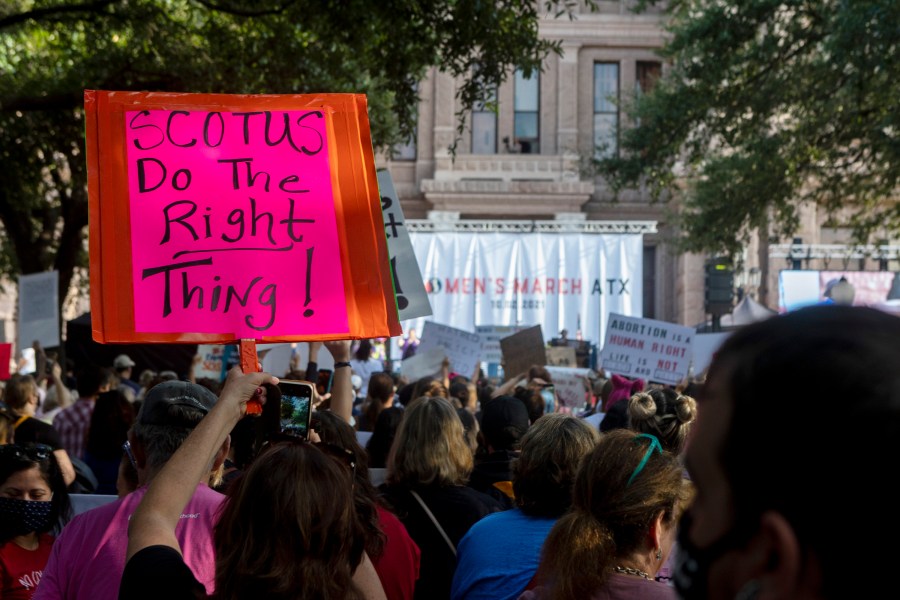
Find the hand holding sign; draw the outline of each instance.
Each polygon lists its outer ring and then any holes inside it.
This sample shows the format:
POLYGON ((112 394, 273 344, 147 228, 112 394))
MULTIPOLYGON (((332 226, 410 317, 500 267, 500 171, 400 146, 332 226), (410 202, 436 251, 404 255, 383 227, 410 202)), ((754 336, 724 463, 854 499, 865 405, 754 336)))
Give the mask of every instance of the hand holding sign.
POLYGON ((143 331, 194 330, 228 333, 252 339, 277 326, 300 333, 309 330, 304 321, 320 310, 325 320, 346 324, 345 306, 339 302, 313 302, 314 286, 329 296, 343 297, 344 292, 328 158, 324 114, 320 111, 203 112, 195 111, 136 110, 125 113, 131 209, 136 328, 143 331), (277 311, 287 298, 302 299, 303 310, 277 311), (313 283, 314 271, 327 281, 313 283))

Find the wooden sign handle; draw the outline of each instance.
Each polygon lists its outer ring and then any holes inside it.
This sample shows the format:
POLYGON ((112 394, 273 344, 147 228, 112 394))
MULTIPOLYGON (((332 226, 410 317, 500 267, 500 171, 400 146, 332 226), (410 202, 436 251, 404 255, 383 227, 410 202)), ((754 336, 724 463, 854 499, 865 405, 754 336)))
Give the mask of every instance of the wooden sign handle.
MULTIPOLYGON (((251 339, 241 339, 239 343, 240 361, 241 370, 245 373, 260 372, 255 340, 251 339)), ((246 414, 250 416, 258 416, 262 414, 262 405, 257 399, 250 399, 247 404, 246 414)))

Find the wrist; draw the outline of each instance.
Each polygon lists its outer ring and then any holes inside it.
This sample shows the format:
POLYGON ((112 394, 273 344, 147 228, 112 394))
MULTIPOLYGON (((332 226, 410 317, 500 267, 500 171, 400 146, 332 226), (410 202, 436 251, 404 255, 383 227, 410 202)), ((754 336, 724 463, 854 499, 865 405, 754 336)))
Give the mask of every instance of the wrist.
POLYGON ((349 361, 340 361, 336 360, 334 363, 334 370, 336 370, 343 367, 349 368, 351 366, 349 361))

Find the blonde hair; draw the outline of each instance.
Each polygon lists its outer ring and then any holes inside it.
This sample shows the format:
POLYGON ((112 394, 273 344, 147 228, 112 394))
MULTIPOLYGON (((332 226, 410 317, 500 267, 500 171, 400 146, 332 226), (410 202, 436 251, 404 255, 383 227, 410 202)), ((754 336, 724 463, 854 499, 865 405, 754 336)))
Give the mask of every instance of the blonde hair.
POLYGON ((652 434, 658 438, 664 449, 679 455, 684 448, 691 426, 697 415, 697 405, 695 399, 667 388, 636 393, 628 401, 628 417, 629 427, 637 432, 652 434))
POLYGON ((393 484, 424 485, 436 484, 444 486, 465 484, 473 468, 473 454, 465 440, 463 425, 455 409, 447 399, 440 397, 422 397, 412 402, 406 409, 393 443, 388 461, 387 482, 393 484))
POLYGON ((38 387, 36 381, 32 375, 19 375, 17 374, 12 376, 6 385, 4 400, 11 410, 17 412, 25 408, 32 396, 38 394, 38 387))

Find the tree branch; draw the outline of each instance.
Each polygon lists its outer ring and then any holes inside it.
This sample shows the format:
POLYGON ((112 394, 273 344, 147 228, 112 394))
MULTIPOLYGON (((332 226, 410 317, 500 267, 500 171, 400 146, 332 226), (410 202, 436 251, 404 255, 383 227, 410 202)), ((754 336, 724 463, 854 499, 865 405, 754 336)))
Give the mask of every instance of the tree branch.
POLYGON ((21 13, 10 15, 0 19, 0 29, 19 24, 29 20, 38 20, 59 15, 80 12, 93 12, 106 6, 119 3, 122 0, 95 0, 97 1, 70 5, 62 5, 53 7, 39 8, 21 13))
POLYGON ((33 111, 42 111, 63 110, 72 109, 83 105, 83 92, 68 93, 32 96, 14 96, 8 101, 4 102, 0 102, 0 110, 7 111, 20 111, 24 112, 33 111))
POLYGON ((282 12, 291 5, 297 0, 287 0, 279 7, 267 10, 261 10, 257 11, 249 10, 243 10, 235 8, 223 6, 208 0, 193 0, 202 6, 210 10, 243 17, 257 17, 274 15, 282 12))

